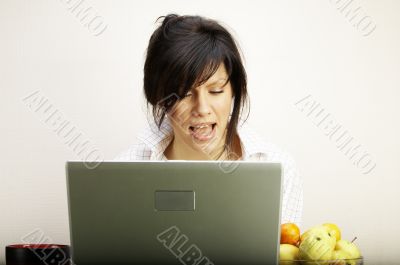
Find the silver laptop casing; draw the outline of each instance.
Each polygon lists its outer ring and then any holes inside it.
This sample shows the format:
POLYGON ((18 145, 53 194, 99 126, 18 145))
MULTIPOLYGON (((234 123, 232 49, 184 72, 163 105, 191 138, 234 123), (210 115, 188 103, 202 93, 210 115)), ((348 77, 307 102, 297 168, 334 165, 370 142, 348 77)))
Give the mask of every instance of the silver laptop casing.
POLYGON ((275 163, 240 161, 171 161, 160 161, 103 162, 92 170, 83 162, 67 162, 67 183, 70 229, 73 262, 78 265, 105 264, 175 265, 179 264, 190 265, 264 265, 277 264, 279 248, 282 187, 282 179, 281 164, 275 163))

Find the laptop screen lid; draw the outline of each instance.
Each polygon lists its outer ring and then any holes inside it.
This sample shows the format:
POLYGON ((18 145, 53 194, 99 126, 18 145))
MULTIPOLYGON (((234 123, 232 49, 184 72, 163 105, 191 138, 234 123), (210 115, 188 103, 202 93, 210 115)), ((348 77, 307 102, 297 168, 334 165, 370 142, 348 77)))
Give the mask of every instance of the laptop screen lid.
POLYGON ((281 165, 277 163, 272 163, 249 161, 171 161, 160 161, 103 162, 93 169, 86 167, 84 162, 67 162, 67 182, 70 230, 73 262, 78 265, 95 264, 166 264, 205 265, 209 264, 222 265, 240 265, 277 264, 279 248, 282 186, 281 165))

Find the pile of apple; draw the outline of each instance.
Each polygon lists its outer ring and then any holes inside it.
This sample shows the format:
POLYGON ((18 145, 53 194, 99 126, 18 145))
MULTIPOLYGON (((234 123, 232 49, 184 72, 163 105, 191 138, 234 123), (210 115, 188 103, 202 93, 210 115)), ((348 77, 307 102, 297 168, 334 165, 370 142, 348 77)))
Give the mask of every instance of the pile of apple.
POLYGON ((284 265, 294 264, 298 264, 297 261, 301 260, 306 264, 314 264, 313 261, 319 261, 318 264, 341 265, 353 265, 357 264, 355 259, 361 258, 361 254, 357 246, 353 242, 341 239, 341 232, 337 225, 331 223, 327 223, 313 227, 302 234, 300 234, 300 230, 296 224, 292 223, 286 223, 281 225, 280 256, 280 264, 284 265))

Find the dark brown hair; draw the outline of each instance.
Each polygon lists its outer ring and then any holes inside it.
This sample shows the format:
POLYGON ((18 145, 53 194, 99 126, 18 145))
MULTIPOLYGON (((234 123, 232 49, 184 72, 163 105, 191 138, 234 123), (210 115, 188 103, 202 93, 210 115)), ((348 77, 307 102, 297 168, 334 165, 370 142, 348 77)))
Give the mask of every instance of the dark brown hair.
POLYGON ((157 18, 163 18, 162 24, 155 30, 150 39, 144 66, 144 91, 148 107, 151 105, 154 119, 160 129, 165 116, 178 100, 183 98, 189 90, 206 82, 217 70, 220 64, 224 63, 228 76, 227 82, 231 82, 234 99, 234 104, 227 130, 227 136, 225 142, 224 150, 232 151, 234 137, 237 132, 238 122, 244 107, 248 101, 247 88, 247 77, 238 48, 231 34, 216 21, 199 16, 181 16, 173 14, 157 18))

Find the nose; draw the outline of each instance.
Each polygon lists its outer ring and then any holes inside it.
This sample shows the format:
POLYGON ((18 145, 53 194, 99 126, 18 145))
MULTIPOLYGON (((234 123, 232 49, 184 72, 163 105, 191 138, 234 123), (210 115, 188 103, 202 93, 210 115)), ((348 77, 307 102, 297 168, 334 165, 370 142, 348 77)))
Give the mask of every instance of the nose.
POLYGON ((196 117, 206 116, 210 114, 211 113, 211 109, 208 101, 204 93, 199 93, 194 100, 194 105, 192 111, 192 115, 196 117))

